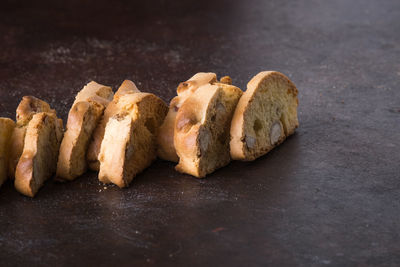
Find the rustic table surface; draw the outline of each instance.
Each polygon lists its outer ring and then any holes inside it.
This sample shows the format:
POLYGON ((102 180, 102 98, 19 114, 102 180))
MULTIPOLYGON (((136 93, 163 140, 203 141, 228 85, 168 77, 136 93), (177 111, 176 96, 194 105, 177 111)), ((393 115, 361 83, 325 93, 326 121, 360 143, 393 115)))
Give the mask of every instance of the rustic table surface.
POLYGON ((91 79, 116 88, 125 79, 132 79, 141 90, 155 93, 168 102, 174 95, 177 84, 200 71, 210 71, 231 76, 235 84, 244 89, 248 80, 261 70, 278 70, 288 75, 299 88, 299 114, 300 126, 296 134, 266 156, 250 163, 234 162, 201 180, 174 172, 174 164, 159 160, 136 178, 128 189, 121 190, 115 187, 99 184, 95 173, 89 173, 70 183, 60 184, 49 180, 34 200, 16 193, 10 180, 0 188, 0 265, 132 266, 163 265, 200 266, 312 266, 316 265, 351 266, 400 265, 400 2, 371 0, 231 1, 226 0, 188 1, 88 1, 15 1, 0 2, 0 115, 14 118, 17 105, 23 95, 33 95, 48 101, 65 121, 76 92, 91 79))

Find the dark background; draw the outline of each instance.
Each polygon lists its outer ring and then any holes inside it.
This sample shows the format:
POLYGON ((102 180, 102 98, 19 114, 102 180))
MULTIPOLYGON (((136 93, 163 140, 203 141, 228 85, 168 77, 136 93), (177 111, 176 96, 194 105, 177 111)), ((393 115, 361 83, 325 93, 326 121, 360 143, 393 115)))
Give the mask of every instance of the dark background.
POLYGON ((177 84, 200 71, 210 71, 231 76, 235 84, 244 89, 252 76, 263 70, 278 70, 289 76, 299 88, 299 127, 297 133, 267 155, 251 163, 234 162, 202 180, 175 173, 172 163, 158 161, 135 179, 129 188, 124 190, 99 184, 95 173, 90 173, 70 183, 60 185, 49 180, 34 200, 19 195, 9 180, 0 190, 0 265, 97 265, 266 266, 355 266, 400 266, 400 135, 400 0, 377 1, 368 0, 234 1, 77 1, 0 1, 0 116, 13 117, 22 95, 33 95, 49 102, 64 120, 76 93, 91 80, 117 88, 124 79, 132 79, 141 90, 155 93, 168 102, 174 95, 177 84))

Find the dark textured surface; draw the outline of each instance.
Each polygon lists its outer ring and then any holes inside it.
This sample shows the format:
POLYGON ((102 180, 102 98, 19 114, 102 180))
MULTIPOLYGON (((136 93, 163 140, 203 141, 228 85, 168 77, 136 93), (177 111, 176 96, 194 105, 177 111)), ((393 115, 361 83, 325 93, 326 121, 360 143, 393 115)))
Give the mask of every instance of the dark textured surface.
POLYGON ((140 89, 158 94, 167 102, 174 96, 177 84, 199 71, 212 71, 222 75, 231 74, 235 83, 244 89, 248 80, 259 71, 274 69, 287 74, 299 88, 299 113, 300 127, 295 135, 269 154, 251 163, 234 162, 203 180, 198 180, 175 172, 171 163, 159 161, 135 179, 130 188, 124 190, 99 184, 93 172, 67 184, 47 183, 34 200, 18 195, 9 181, 0 190, 0 265, 103 265, 262 266, 269 265, 400 266, 400 88, 400 1, 321 1, 234 1, 188 1, 184 2, 163 1, 135 4, 130 1, 75 1, 59 4, 48 1, 35 5, 20 1, 2 1, 0 5, 0 116, 14 117, 17 104, 23 95, 34 95, 48 101, 64 119, 76 93, 87 81, 94 80, 117 88, 123 79, 133 79, 140 89))

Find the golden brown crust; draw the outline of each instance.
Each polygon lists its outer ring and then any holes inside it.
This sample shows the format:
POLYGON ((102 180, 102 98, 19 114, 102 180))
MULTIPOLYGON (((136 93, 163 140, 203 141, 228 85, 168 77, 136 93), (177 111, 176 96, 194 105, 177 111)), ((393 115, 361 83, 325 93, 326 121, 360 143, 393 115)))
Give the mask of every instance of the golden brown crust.
POLYGON ((121 85, 115 94, 113 99, 108 105, 104 111, 103 115, 92 134, 92 135, 87 152, 87 161, 90 169, 95 171, 99 171, 100 164, 98 160, 98 156, 100 151, 101 144, 104 136, 105 128, 107 124, 109 119, 120 111, 120 107, 127 104, 120 100, 123 96, 128 95, 134 94, 140 92, 132 81, 125 80, 121 85))
POLYGON ((112 100, 113 96, 113 92, 111 87, 100 84, 94 81, 92 81, 87 84, 84 87, 76 96, 74 102, 72 106, 77 103, 83 101, 95 101, 105 106, 112 100))
POLYGON ((13 130, 15 126, 15 122, 12 120, 8 118, 0 118, 0 186, 2 185, 7 178, 8 174, 7 174, 9 155, 11 146, 10 145, 11 137, 13 130))
POLYGON ((55 110, 51 109, 49 105, 49 104, 44 101, 32 96, 24 96, 18 106, 16 112, 16 118, 18 126, 23 126, 28 124, 34 114, 41 112, 47 112, 56 114, 55 110))
POLYGON ((246 91, 240 99, 234 114, 231 125, 231 139, 230 143, 231 155, 233 159, 246 161, 253 160, 258 157, 265 154, 273 148, 281 143, 288 136, 293 133, 298 126, 297 113, 297 105, 298 101, 297 97, 298 91, 294 84, 284 75, 278 72, 272 71, 265 71, 258 74, 249 81, 246 91), (275 137, 271 144, 271 132, 273 124, 277 124, 275 137), (261 110, 257 109, 256 105, 261 102, 265 114, 260 114, 261 110), (279 137, 279 127, 281 132, 279 137))
POLYGON ((127 187, 135 176, 149 166, 156 157, 156 146, 155 137, 158 133, 158 129, 164 118, 168 109, 165 103, 159 98, 152 94, 146 93, 136 93, 123 96, 119 99, 119 113, 110 118, 107 124, 99 155, 100 167, 99 180, 105 183, 113 183, 120 187, 127 187))
POLYGON ((230 76, 224 76, 220 78, 220 83, 226 84, 228 85, 232 85, 232 80, 230 76))
POLYGON ((9 165, 8 170, 8 174, 9 178, 14 179, 15 175, 15 170, 18 162, 23 150, 26 128, 28 124, 32 118, 34 114, 44 112, 56 114, 56 111, 49 106, 49 104, 44 101, 32 96, 24 96, 18 106, 16 112, 16 117, 17 121, 16 126, 12 134, 10 143, 11 150, 8 163, 9 165))
POLYGON ((170 106, 169 111, 163 123, 160 128, 159 134, 157 137, 157 141, 158 145, 157 154, 161 159, 170 161, 175 162, 179 161, 174 145, 174 127, 177 110, 175 110, 175 106, 173 104, 175 97, 171 102, 170 106))
POLYGON ((15 182, 15 186, 16 190, 20 192, 20 193, 30 197, 34 197, 38 189, 36 188, 33 177, 33 161, 34 155, 35 154, 26 152, 26 153, 21 156, 18 163, 16 170, 15 177, 16 177, 15 182))
MULTIPOLYGON (((175 120, 177 113, 179 109, 189 96, 193 93, 200 87, 207 84, 211 84, 217 82, 217 77, 215 73, 198 73, 185 82, 180 83, 177 89, 178 96, 175 97, 171 100, 168 113, 163 123, 160 128, 160 133, 157 138, 158 147, 157 152, 158 156, 162 159, 174 162, 178 162, 179 160, 174 145, 174 130, 175 120)), ((224 81, 228 81, 228 77, 226 76, 224 81)))
POLYGON ((129 80, 124 80, 123 82, 118 89, 114 96, 114 100, 116 100, 123 96, 127 94, 138 93, 140 93, 140 91, 135 84, 135 83, 129 80))
POLYGON ((242 92, 239 88, 231 85, 216 83, 213 85, 206 85, 201 87, 188 98, 183 104, 179 110, 176 119, 174 131, 174 143, 179 159, 179 163, 175 168, 180 172, 190 174, 199 178, 203 177, 219 168, 228 164, 230 160, 229 149, 229 127, 234 110, 242 92))
POLYGON ((206 120, 207 111, 212 107, 214 102, 220 97, 221 91, 219 87, 215 85, 205 85, 197 90, 193 95, 186 100, 181 107, 176 117, 174 131, 174 143, 176 151, 179 157, 179 162, 175 169, 181 172, 190 174, 197 177, 204 177, 205 173, 200 173, 200 169, 199 167, 200 163, 201 149, 199 144, 202 137, 200 134, 201 129, 204 128, 204 123, 206 120))
POLYGON ((15 175, 15 170, 23 150, 26 131, 27 126, 16 126, 13 131, 11 137, 10 142, 10 146, 11 146, 8 164, 8 177, 12 179, 14 179, 15 175))
POLYGON ((27 196, 34 197, 37 192, 46 180, 50 178, 54 173, 56 168, 58 151, 62 137, 62 121, 56 117, 55 114, 42 112, 34 115, 28 125, 25 139, 23 152, 16 167, 15 178, 15 188, 21 193, 27 196))
POLYGON ((186 93, 190 94, 189 95, 195 91, 200 87, 206 84, 213 83, 217 81, 217 77, 215 73, 205 73, 199 72, 201 73, 197 73, 188 80, 179 84, 177 88, 177 95, 182 96, 186 93))

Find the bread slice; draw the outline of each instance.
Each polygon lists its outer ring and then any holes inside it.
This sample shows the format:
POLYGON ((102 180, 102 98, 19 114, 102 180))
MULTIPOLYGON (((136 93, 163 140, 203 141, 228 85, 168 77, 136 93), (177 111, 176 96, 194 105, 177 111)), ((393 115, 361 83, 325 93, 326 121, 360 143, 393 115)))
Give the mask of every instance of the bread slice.
POLYGON ((225 166, 230 162, 229 141, 229 132, 231 120, 237 103, 243 92, 235 86, 218 83, 213 85, 205 85, 197 89, 183 104, 177 113, 175 126, 174 143, 179 158, 179 162, 175 169, 180 172, 190 174, 196 177, 201 178, 221 167, 225 166))
POLYGON ((104 86, 92 81, 83 88, 77 95, 73 105, 69 113, 66 127, 67 129, 62 140, 59 153, 57 167, 56 176, 58 180, 73 180, 87 171, 86 153, 92 134, 102 115, 105 108, 110 101, 113 95, 112 89, 110 87, 104 86))
POLYGON ((253 160, 265 154, 286 139, 289 135, 293 134, 295 130, 299 125, 297 115, 298 98, 297 97, 298 91, 295 85, 284 75, 278 72, 272 71, 261 72, 251 79, 247 86, 247 90, 240 99, 233 117, 231 127, 231 142, 230 140, 231 155, 233 159, 247 161, 253 160))
POLYGON ((126 104, 118 100, 125 95, 132 94, 140 92, 132 81, 126 79, 121 85, 115 94, 113 100, 109 104, 105 110, 103 115, 93 132, 91 140, 86 154, 88 164, 90 169, 95 171, 99 171, 100 164, 98 160, 98 155, 100 151, 101 143, 103 139, 106 125, 111 117, 115 115, 121 110, 120 108, 126 104))
POLYGON ((75 104, 70 110, 66 127, 67 129, 62 140, 58 157, 57 170, 56 174, 57 180, 73 180, 84 173, 87 169, 86 154, 87 148, 93 131, 102 115, 104 108, 104 106, 95 102, 89 102, 83 101, 75 104))
POLYGON ((15 188, 21 193, 27 196, 34 197, 37 192, 46 180, 50 178, 54 173, 56 169, 58 152, 63 133, 63 127, 62 120, 57 118, 54 113, 41 112, 33 115, 33 116, 27 127, 23 151, 16 168, 15 177, 15 188))
POLYGON ((8 176, 13 179, 15 175, 15 170, 18 162, 23 150, 26 131, 26 127, 32 118, 34 114, 41 112, 45 112, 49 113, 56 114, 55 110, 50 108, 49 104, 44 101, 32 96, 24 96, 18 106, 16 112, 16 126, 12 134, 10 142, 10 146, 11 146, 8 164, 8 176))
POLYGON ((8 118, 0 118, 0 186, 2 185, 7 178, 8 174, 7 172, 10 149, 10 141, 13 130, 15 126, 15 122, 12 120, 8 118))
POLYGON ((149 166, 156 158, 156 137, 159 127, 164 119, 168 109, 165 103, 159 98, 152 94, 146 93, 137 93, 124 95, 119 99, 120 108, 120 112, 109 119, 105 129, 104 139, 103 139, 99 156, 100 165, 99 180, 104 183, 113 183, 120 187, 127 187, 135 176, 149 166), (125 105, 120 104, 125 103, 125 105))
MULTIPOLYGON (((157 137, 158 148, 157 151, 158 156, 162 159, 178 163, 179 159, 174 146, 174 129, 176 116, 179 109, 189 96, 192 94, 200 87, 207 84, 212 84, 218 82, 216 73, 206 73, 200 72, 195 75, 185 82, 180 83, 177 89, 177 93, 178 95, 171 100, 168 113, 163 123, 160 128, 159 134, 157 137)), ((227 76, 222 77, 220 83, 231 84, 232 82, 231 78, 227 76)))

